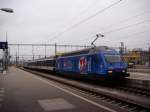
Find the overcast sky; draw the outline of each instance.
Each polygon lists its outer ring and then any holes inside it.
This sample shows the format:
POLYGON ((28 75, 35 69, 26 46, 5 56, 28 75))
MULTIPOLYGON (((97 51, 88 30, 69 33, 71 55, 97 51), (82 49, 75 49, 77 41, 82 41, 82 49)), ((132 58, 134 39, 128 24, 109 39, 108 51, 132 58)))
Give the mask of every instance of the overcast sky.
POLYGON ((8 34, 8 39, 9 43, 51 43, 66 44, 70 44, 89 45, 94 38, 97 33, 101 33, 105 35, 105 37, 97 40, 96 45, 120 46, 120 42, 124 42, 127 47, 131 49, 132 48, 140 48, 147 49, 148 45, 150 42, 150 0, 123 0, 119 3, 112 7, 106 10, 94 17, 71 29, 67 31, 67 29, 94 14, 98 11, 102 10, 107 7, 120 0, 0 0, 0 8, 5 8, 5 7, 14 9, 14 13, 12 14, 0 11, 0 41, 4 41, 6 31, 8 34), (60 32, 64 32, 63 34, 60 32))

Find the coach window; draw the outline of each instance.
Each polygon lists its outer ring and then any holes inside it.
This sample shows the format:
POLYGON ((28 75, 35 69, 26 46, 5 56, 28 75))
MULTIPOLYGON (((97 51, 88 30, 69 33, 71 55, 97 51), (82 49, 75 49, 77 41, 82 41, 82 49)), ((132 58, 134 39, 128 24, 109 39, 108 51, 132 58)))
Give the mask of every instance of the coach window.
POLYGON ((45 59, 43 62, 44 67, 45 66, 47 66, 46 61, 45 59))
POLYGON ((50 60, 47 60, 47 66, 50 66, 50 60))
POLYGON ((49 66, 51 66, 51 60, 49 60, 49 66))
POLYGON ((45 66, 48 66, 48 60, 45 60, 45 66))
POLYGON ((55 66, 56 62, 56 60, 53 60, 53 66, 55 66))

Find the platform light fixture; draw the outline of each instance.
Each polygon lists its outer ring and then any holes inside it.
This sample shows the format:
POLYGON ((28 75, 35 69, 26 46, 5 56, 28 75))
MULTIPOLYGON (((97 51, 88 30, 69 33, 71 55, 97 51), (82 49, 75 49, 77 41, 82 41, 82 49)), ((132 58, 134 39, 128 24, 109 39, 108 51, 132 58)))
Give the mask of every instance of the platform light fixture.
MULTIPOLYGON (((8 46, 4 46, 7 48, 4 48, 4 56, 3 61, 4 59, 4 64, 3 67, 4 65, 3 74, 6 74, 6 70, 8 69, 8 46)), ((13 9, 9 8, 0 8, 0 10, 8 13, 13 13, 14 12, 13 9)), ((7 31, 6 33, 6 44, 7 42, 7 31)), ((8 45, 8 44, 7 43, 7 45, 8 45)))
POLYGON ((0 10, 8 13, 13 13, 14 12, 13 9, 9 8, 0 8, 0 10))

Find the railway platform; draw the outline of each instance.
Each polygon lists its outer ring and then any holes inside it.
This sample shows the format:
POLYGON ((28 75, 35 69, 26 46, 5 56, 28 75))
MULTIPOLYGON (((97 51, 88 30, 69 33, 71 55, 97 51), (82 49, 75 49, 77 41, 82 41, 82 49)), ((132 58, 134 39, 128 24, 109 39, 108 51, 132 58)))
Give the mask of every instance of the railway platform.
POLYGON ((34 75, 31 73, 18 69, 14 67, 10 67, 6 75, 0 73, 0 112, 110 112, 108 111, 115 112, 120 111, 124 112, 124 111, 120 109, 118 110, 117 106, 115 107, 110 104, 106 104, 105 102, 94 99, 89 96, 85 96, 85 95, 72 89, 53 81, 34 75))
POLYGON ((150 75, 150 68, 139 68, 133 69, 135 68, 130 68, 129 67, 128 72, 134 72, 145 73, 149 73, 150 75))
POLYGON ((150 73, 146 73, 134 72, 130 72, 130 77, 128 78, 135 79, 146 80, 150 80, 150 73))
POLYGON ((126 78, 126 85, 129 86, 137 88, 146 89, 146 90, 150 90, 150 73, 147 73, 143 72, 145 73, 137 72, 128 72, 130 73, 130 77, 126 78))

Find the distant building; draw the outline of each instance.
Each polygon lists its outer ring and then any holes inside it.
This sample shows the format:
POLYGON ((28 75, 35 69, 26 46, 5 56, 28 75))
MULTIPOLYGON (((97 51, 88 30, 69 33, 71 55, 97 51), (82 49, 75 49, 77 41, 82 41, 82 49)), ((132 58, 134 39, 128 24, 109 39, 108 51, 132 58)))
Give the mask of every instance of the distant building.
POLYGON ((149 52, 147 51, 143 51, 141 52, 140 53, 140 60, 141 64, 145 64, 148 63, 149 59, 149 52))
POLYGON ((125 54, 122 56, 124 60, 128 63, 130 62, 134 62, 135 64, 139 64, 140 62, 140 52, 138 51, 129 51, 129 52, 125 54))
POLYGON ((134 62, 136 64, 146 64, 149 60, 149 52, 148 51, 144 51, 140 48, 137 48, 133 49, 134 50, 127 52, 129 53, 126 53, 122 56, 125 61, 129 63, 130 62, 134 62))

